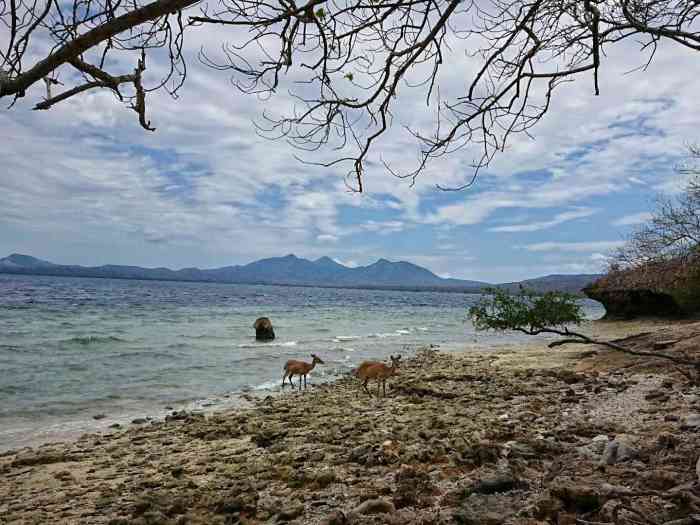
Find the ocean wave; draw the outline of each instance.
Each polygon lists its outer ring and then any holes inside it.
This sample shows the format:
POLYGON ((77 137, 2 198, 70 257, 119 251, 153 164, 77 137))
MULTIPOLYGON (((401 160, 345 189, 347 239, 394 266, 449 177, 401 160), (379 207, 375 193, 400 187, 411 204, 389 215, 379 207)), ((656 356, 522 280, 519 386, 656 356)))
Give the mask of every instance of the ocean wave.
POLYGON ((170 352, 162 352, 150 350, 137 350, 139 351, 123 352, 115 354, 107 355, 105 359, 113 360, 143 358, 166 359, 178 359, 179 356, 170 352))
POLYGON ((113 336, 79 336, 66 339, 59 341, 62 343, 88 345, 103 343, 120 343, 127 342, 126 340, 113 336))
POLYGON ((190 346, 189 344, 185 343, 173 343, 168 345, 167 344, 166 348, 171 349, 178 349, 189 348, 190 346))
POLYGON ((195 335, 187 334, 180 334, 179 337, 190 339, 210 339, 229 340, 230 338, 229 336, 225 336, 208 334, 199 334, 195 335))
POLYGON ((28 391, 30 388, 26 386, 22 385, 8 385, 4 386, 0 386, 0 394, 16 394, 28 391))
POLYGON ((282 342, 268 343, 264 342, 252 343, 245 343, 237 344, 238 348, 253 348, 276 347, 291 347, 299 345, 297 341, 290 341, 288 342, 282 342))
POLYGON ((395 333, 397 332, 392 332, 390 333, 376 333, 368 335, 369 338, 381 338, 398 337, 403 334, 395 333))
POLYGON ((408 329, 398 329, 394 332, 397 334, 402 335, 408 335, 412 333, 412 330, 408 329))
POLYGON ((344 336, 340 335, 342 336, 335 336, 334 341, 335 342, 340 342, 353 340, 358 339, 361 337, 359 336, 344 336))
POLYGON ((278 380, 274 380, 276 381, 270 381, 259 384, 252 387, 251 390, 270 390, 276 387, 280 386, 281 382, 278 380))

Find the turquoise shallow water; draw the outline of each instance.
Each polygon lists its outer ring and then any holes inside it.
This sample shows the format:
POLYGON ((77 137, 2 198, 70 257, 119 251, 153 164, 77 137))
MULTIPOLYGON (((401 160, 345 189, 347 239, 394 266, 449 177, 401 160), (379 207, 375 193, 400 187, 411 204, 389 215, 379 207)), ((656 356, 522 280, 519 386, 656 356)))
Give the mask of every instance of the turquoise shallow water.
MULTIPOLYGON (((395 352, 408 355, 425 344, 439 344, 443 350, 458 350, 467 346, 485 348, 524 340, 522 334, 476 333, 466 318, 466 309, 479 298, 475 294, 390 291, 71 278, 0 275, 0 450, 68 436, 148 415, 162 418, 167 408, 225 407, 243 391, 279 388, 283 363, 290 358, 307 358, 313 351, 327 363, 314 370, 311 381, 329 381, 368 358, 382 359, 395 352), (253 321, 262 314, 272 319, 278 339, 264 344, 254 341, 253 321), (105 414, 109 417, 96 422, 95 414, 105 414)), ((595 319, 603 314, 600 304, 586 301, 587 316, 595 319)))

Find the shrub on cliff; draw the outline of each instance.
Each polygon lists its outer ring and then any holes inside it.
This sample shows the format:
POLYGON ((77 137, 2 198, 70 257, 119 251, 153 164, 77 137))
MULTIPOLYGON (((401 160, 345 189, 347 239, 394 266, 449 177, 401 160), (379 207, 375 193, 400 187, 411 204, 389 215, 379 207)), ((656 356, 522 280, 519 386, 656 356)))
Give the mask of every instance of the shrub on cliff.
POLYGON ((696 258, 700 253, 700 164, 700 146, 693 146, 689 148, 690 155, 685 167, 679 168, 680 174, 688 174, 692 176, 681 193, 675 197, 659 196, 656 201, 656 205, 649 220, 636 229, 630 236, 626 244, 613 255, 609 273, 615 273, 621 270, 643 266, 649 263, 664 261, 683 261, 689 258, 696 258))

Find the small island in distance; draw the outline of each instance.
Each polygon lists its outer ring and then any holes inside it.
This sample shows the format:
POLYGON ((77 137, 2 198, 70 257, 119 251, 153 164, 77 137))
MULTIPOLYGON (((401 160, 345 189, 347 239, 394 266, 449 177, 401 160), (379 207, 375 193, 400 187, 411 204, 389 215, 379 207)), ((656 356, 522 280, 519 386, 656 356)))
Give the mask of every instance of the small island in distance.
POLYGON ((479 281, 442 278, 425 268, 406 261, 393 262, 382 258, 368 266, 347 267, 326 256, 313 260, 304 259, 291 254, 286 256, 261 259, 248 264, 209 269, 187 268, 176 270, 162 267, 156 268, 122 265, 85 266, 56 264, 27 255, 13 254, 0 260, 0 273, 30 275, 127 279, 138 280, 158 280, 299 286, 310 286, 427 291, 479 292, 491 286, 516 291, 520 286, 542 293, 555 290, 579 294, 583 288, 601 276, 597 274, 552 275, 515 282, 494 284, 479 281))

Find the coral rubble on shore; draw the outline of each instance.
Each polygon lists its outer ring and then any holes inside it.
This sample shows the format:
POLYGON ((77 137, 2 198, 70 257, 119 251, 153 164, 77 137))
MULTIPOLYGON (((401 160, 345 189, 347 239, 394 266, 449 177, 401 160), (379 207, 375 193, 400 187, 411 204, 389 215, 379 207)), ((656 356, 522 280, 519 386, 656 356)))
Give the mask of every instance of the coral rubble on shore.
MULTIPOLYGON (((353 377, 292 393, 258 399, 252 408, 209 416, 183 415, 105 435, 86 435, 75 443, 55 444, 3 454, 0 458, 0 523, 173 524, 295 523, 302 524, 386 523, 393 524, 505 524, 648 523, 682 525, 700 523, 700 489, 696 470, 700 448, 700 391, 668 364, 625 356, 609 360, 610 351, 581 347, 551 351, 545 365, 541 351, 515 349, 489 353, 443 354, 427 348, 403 366, 388 396, 367 398, 353 377)), ((669 329, 690 348, 699 340, 700 323, 669 329)), ((667 332, 635 338, 636 345, 670 339, 667 332)))

